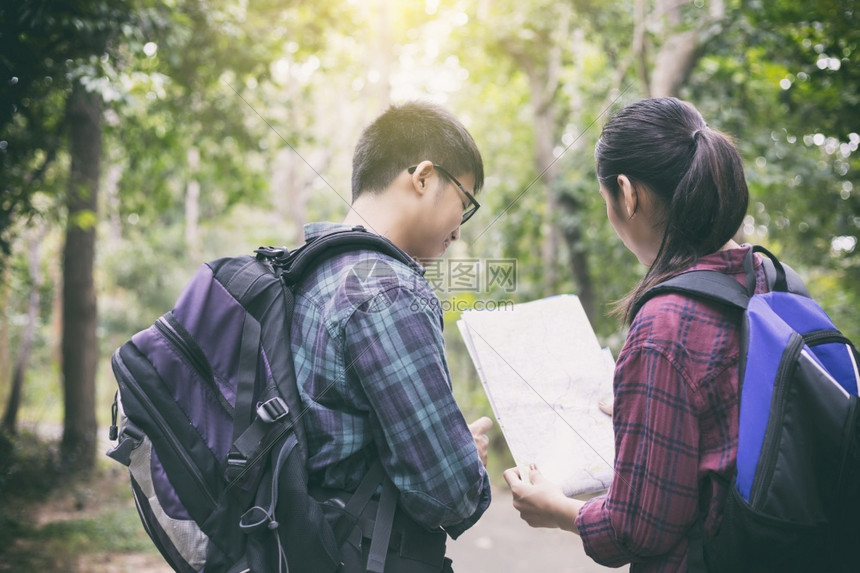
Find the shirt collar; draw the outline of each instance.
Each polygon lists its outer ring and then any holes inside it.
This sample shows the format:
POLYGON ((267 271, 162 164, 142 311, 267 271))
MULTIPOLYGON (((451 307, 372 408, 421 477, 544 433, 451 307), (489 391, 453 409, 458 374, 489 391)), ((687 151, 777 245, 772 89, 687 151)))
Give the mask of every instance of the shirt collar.
POLYGON ((323 234, 339 229, 347 229, 352 227, 343 223, 325 222, 312 222, 304 225, 304 235, 306 241, 313 239, 323 234))
MULTIPOLYGON (((709 270, 721 272, 725 274, 745 274, 744 261, 748 252, 752 246, 748 244, 743 244, 738 248, 730 249, 713 253, 700 257, 693 266, 688 270, 709 270)), ((760 256, 756 255, 754 258, 755 267, 761 265, 760 256)))

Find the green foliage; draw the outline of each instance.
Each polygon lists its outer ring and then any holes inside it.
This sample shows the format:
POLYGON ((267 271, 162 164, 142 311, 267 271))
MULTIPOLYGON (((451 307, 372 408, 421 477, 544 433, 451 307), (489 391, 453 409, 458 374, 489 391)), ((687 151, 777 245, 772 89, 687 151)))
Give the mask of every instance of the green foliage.
POLYGON ((767 31, 763 44, 769 59, 786 67, 786 72, 781 78, 789 81, 782 98, 789 111, 785 120, 805 126, 814 125, 820 131, 842 139, 860 128, 860 92, 856 89, 860 83, 860 69, 857 65, 857 55, 860 48, 860 10, 854 0, 823 0, 811 3, 805 3, 788 0, 764 1, 751 2, 747 13, 752 27, 767 31))
POLYGON ((28 571, 68 571, 83 554, 116 554, 134 552, 154 552, 154 547, 143 529, 131 498, 126 474, 115 469, 91 476, 91 481, 72 480, 57 474, 54 446, 43 443, 34 435, 26 434, 11 440, 0 435, 0 468, 8 479, 0 482, 0 543, 0 569, 28 571))
MULTIPOLYGON (((184 254, 180 227, 167 227, 164 231, 154 234, 147 234, 141 230, 132 234, 131 239, 117 246, 104 256, 101 265, 101 282, 104 286, 100 301, 100 321, 107 333, 126 337, 150 325, 155 319, 172 306, 184 283, 188 281, 195 267, 184 254)), ((111 346, 118 345, 117 340, 113 337, 111 346)))
POLYGON ((811 291, 848 334, 857 333, 855 315, 860 292, 857 288, 860 264, 856 244, 860 222, 860 200, 857 196, 860 119, 857 108, 860 90, 860 70, 856 64, 860 38, 856 21, 859 16, 852 2, 828 1, 811 5, 784 0, 773 2, 754 2, 745 7, 734 27, 720 37, 691 80, 688 94, 712 125, 734 135, 745 161, 752 202, 743 231, 745 240, 767 245, 809 280, 811 291))
POLYGON ((22 432, 14 436, 0 430, 0 508, 7 506, 13 501, 34 501, 42 498, 56 485, 57 457, 54 445, 41 441, 34 433, 22 432))
POLYGON ((72 556, 98 551, 117 552, 143 551, 152 549, 152 543, 146 536, 142 535, 140 519, 132 506, 101 513, 97 517, 51 523, 31 533, 29 537, 39 544, 50 540, 52 545, 60 545, 51 553, 72 556))
POLYGON ((42 0, 30 2, 9 2, 0 7, 0 81, 4 87, 0 92, 0 132, 4 141, 0 145, 0 171, 5 175, 0 184, 0 255, 8 255, 13 221, 19 217, 28 217, 39 209, 30 199, 39 191, 56 194, 61 190, 62 178, 54 168, 55 161, 63 155, 65 102, 74 80, 87 79, 92 90, 100 88, 94 81, 105 61, 103 57, 108 46, 138 14, 132 8, 134 0, 105 0, 98 2, 79 1, 58 3, 42 0))

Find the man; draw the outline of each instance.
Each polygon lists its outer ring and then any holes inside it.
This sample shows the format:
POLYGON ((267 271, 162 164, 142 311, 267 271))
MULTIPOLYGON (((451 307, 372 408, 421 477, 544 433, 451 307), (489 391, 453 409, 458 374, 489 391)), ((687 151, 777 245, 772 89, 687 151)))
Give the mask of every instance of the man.
MULTIPOLYGON (((311 487, 352 492, 377 459, 400 494, 385 572, 451 572, 451 561, 444 556, 446 535, 455 538, 475 523, 490 504, 490 486, 485 468, 490 420, 484 417, 468 427, 453 397, 443 343, 441 308, 418 263, 409 265, 374 250, 355 250, 324 261, 297 289, 292 345, 309 444, 309 478, 311 487)), ((305 227, 307 240, 332 230, 360 225, 384 237, 418 261, 441 256, 479 206, 474 197, 483 184, 483 164, 477 146, 462 124, 445 110, 429 104, 413 103, 391 107, 366 128, 357 144, 353 158, 352 207, 342 224, 312 223, 305 227)), ((345 571, 364 570, 369 541, 353 534, 344 549, 345 571)))

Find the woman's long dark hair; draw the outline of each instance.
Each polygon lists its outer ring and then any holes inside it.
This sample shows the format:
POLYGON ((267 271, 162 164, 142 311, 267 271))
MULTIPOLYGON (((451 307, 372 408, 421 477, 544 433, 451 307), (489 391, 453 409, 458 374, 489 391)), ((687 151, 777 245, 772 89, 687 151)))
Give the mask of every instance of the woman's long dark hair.
POLYGON ((645 290, 695 263, 699 257, 715 252, 728 242, 740 228, 748 206, 749 196, 741 159, 735 147, 727 136, 708 127, 699 112, 690 104, 674 98, 650 98, 628 105, 613 116, 604 128, 595 150, 598 177, 616 207, 619 199, 618 175, 625 175, 636 187, 646 186, 658 200, 665 217, 665 233, 656 258, 639 284, 619 302, 615 310, 629 323, 632 306, 645 290))

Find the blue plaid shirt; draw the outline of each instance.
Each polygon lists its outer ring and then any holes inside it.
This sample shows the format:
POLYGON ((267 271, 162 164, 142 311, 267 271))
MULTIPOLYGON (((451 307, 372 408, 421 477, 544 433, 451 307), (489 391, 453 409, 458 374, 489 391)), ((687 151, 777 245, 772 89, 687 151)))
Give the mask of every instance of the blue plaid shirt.
MULTIPOLYGON (((410 266, 373 250, 356 250, 328 259, 313 271, 298 288, 292 330, 292 348, 310 450, 309 468, 311 485, 353 491, 377 456, 400 493, 399 505, 418 523, 429 528, 442 527, 454 538, 474 524, 491 502, 488 476, 480 461, 471 433, 454 399, 444 350, 441 308, 419 265, 410 266)), ((306 240, 343 226, 332 223, 311 223, 305 227, 306 240)))

